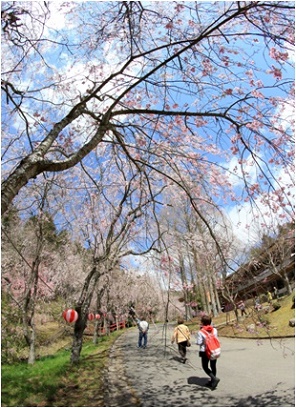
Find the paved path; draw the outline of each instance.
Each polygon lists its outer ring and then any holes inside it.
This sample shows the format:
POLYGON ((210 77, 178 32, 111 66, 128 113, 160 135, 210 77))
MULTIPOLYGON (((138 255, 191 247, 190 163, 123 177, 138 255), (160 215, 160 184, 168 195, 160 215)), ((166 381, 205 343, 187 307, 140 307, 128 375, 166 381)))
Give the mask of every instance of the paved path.
POLYGON ((261 341, 259 345, 256 340, 234 339, 221 338, 222 353, 217 363, 218 376, 221 380, 217 389, 213 391, 204 386, 209 379, 202 370, 198 353, 199 347, 194 344, 189 348, 187 353, 188 361, 184 364, 180 363, 176 345, 171 346, 170 342, 173 326, 168 325, 167 330, 161 325, 150 327, 148 338, 148 349, 137 349, 138 332, 136 328, 129 330, 118 339, 111 350, 109 367, 106 377, 109 385, 105 400, 105 406, 154 407, 246 407, 265 407, 269 406, 288 407, 295 406, 295 375, 294 338, 267 340, 261 341))

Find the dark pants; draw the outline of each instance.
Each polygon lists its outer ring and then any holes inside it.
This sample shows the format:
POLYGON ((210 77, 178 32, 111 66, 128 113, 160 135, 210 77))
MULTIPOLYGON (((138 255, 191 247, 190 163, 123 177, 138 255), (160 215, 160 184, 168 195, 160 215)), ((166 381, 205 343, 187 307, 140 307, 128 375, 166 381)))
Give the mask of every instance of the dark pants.
POLYGON ((180 354, 183 359, 185 359, 186 355, 186 349, 187 341, 182 342, 178 343, 178 349, 180 354))
POLYGON ((202 363, 202 367, 205 373, 210 376, 210 377, 212 381, 215 380, 216 376, 216 364, 217 360, 209 360, 205 352, 200 352, 201 361, 202 363), (210 364, 210 369, 209 366, 209 362, 210 364))
POLYGON ((147 345, 147 332, 143 333, 144 332, 139 331, 139 335, 138 346, 141 347, 142 347, 142 343, 143 341, 143 346, 146 347, 147 345))

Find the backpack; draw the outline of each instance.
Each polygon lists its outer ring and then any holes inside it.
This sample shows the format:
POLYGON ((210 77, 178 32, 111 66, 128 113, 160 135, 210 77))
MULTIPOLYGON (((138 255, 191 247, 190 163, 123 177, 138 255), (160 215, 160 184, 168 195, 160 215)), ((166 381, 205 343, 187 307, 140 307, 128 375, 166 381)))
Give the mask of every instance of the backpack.
POLYGON ((211 360, 215 360, 220 357, 221 352, 221 348, 220 343, 217 337, 212 333, 210 333, 205 330, 201 330, 202 333, 205 334, 206 339, 205 344, 205 350, 206 354, 210 361, 211 360))

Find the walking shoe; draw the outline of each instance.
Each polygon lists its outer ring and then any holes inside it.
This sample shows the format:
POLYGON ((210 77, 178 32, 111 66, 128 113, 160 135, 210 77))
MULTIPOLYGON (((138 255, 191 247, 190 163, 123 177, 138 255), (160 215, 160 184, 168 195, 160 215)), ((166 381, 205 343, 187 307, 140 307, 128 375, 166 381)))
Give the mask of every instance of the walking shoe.
POLYGON ((205 385, 207 387, 213 388, 212 387, 212 381, 208 381, 205 385))
POLYGON ((219 378, 215 378, 217 379, 213 380, 211 388, 212 388, 213 391, 217 386, 220 381, 220 379, 219 378))

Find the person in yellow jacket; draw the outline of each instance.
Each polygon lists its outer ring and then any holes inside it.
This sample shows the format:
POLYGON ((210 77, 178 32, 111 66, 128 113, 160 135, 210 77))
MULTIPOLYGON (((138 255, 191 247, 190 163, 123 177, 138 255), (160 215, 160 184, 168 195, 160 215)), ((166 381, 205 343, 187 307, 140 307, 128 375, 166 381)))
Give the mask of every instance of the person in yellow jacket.
POLYGON ((185 363, 187 359, 186 358, 186 353, 187 349, 186 348, 190 339, 190 332, 188 327, 184 324, 184 320, 180 317, 177 322, 178 326, 174 329, 174 332, 172 336, 171 341, 172 345, 175 341, 178 345, 178 349, 181 356, 181 362, 185 363))

